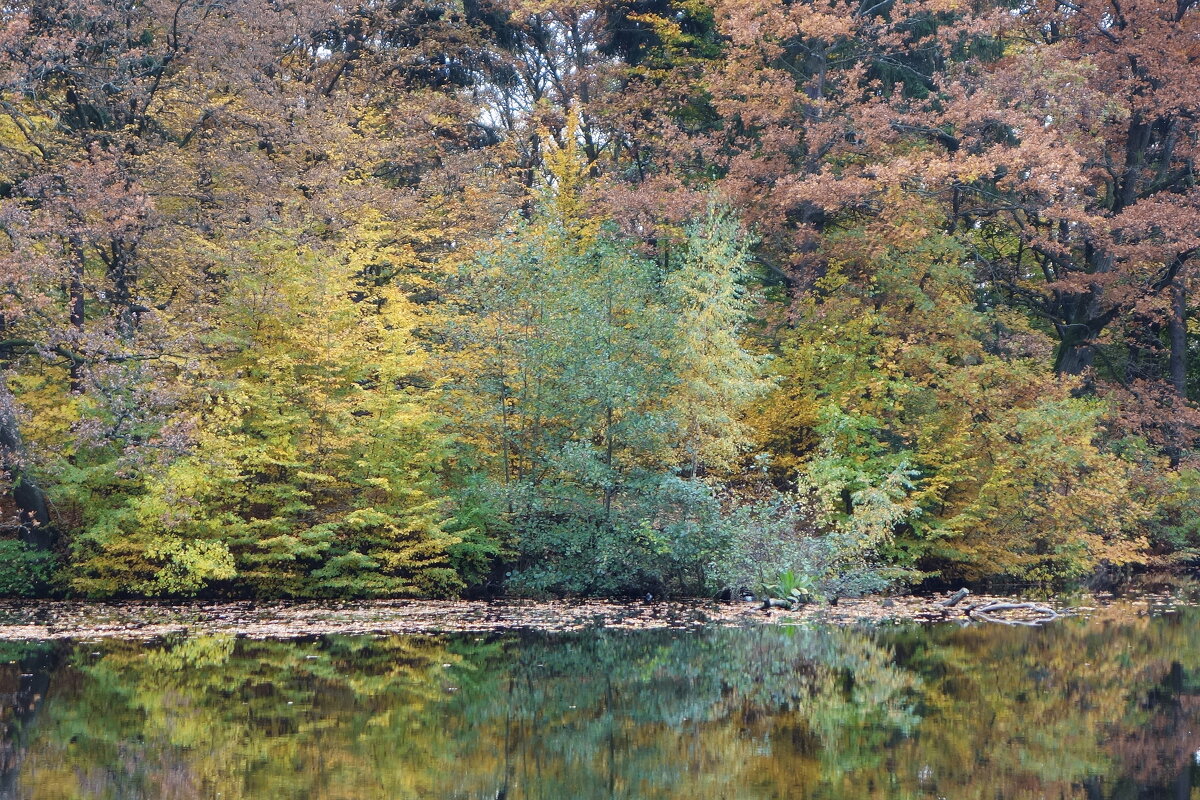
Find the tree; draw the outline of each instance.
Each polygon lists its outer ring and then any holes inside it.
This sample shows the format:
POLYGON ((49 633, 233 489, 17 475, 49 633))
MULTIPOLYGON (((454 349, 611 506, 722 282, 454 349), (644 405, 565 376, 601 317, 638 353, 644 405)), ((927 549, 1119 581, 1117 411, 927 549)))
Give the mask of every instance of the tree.
MULTIPOLYGON (((427 301, 437 273, 507 208, 505 169, 479 150, 495 143, 478 135, 474 109, 457 94, 473 75, 467 67, 473 42, 449 8, 423 2, 351 9, 320 2, 285 8, 248 3, 17 3, 6 9, 0 41, 0 221, 4 250, 0 270, 0 353, 14 413, 4 415, 4 460, 26 519, 57 510, 58 548, 84 555, 76 586, 91 592, 193 592, 228 578, 232 562, 213 532, 233 495, 210 493, 206 531, 174 530, 162 498, 200 489, 193 474, 214 457, 206 448, 229 446, 233 462, 249 456, 218 434, 205 393, 220 396, 211 370, 246 367, 232 356, 229 336, 283 349, 289 333, 254 340, 238 310, 248 298, 248 265, 287 234, 296 237, 298 260, 276 288, 292 287, 297 316, 317 311, 319 297, 344 316, 325 332, 347 337, 332 369, 343 391, 360 380, 408 382, 415 316, 395 323, 396 365, 373 353, 372 323, 349 324, 351 308, 366 316, 414 311, 408 296, 427 301), (300 292, 316 253, 341 265, 329 295, 300 292), (357 360, 365 371, 353 378, 347 364, 357 360)), ((375 429, 373 463, 346 481, 391 480, 382 503, 402 518, 432 486, 438 455, 413 456, 425 443, 422 413, 390 394, 396 427, 375 429)), ((408 534, 448 542, 433 523, 385 532, 391 520, 353 546, 390 554, 408 534)), ((262 368, 231 392, 271 406, 285 372, 262 368)), ((410 574, 367 553, 363 574, 379 567, 400 591, 411 591, 410 574)), ((328 575, 329 591, 386 591, 340 575, 328 575)), ((444 546, 409 555, 441 564, 444 546)), ((422 583, 423 591, 450 591, 456 581, 422 583)), ((307 329, 293 331, 300 342, 320 328, 315 316, 307 329)), ((271 424, 246 407, 248 428, 271 424)), ((301 495, 311 486, 277 488, 301 495)), ((365 396, 382 404, 382 390, 365 396)))
POLYGON ((1106 404, 1076 396, 1079 382, 1047 375, 1037 355, 1050 349, 1044 338, 1016 316, 978 311, 967 265, 969 251, 931 222, 927 209, 895 210, 889 216, 829 236, 824 254, 830 267, 811 297, 804 301, 777 364, 783 380, 761 415, 763 443, 777 454, 778 477, 815 493, 825 506, 825 527, 847 553, 864 550, 884 553, 887 559, 938 574, 976 578, 1005 575, 1044 580, 1079 577, 1104 562, 1120 565, 1141 559, 1139 525, 1147 512, 1134 488, 1136 468, 1105 446, 1106 404))
POLYGON ((456 323, 460 392, 451 395, 467 412, 460 417, 463 438, 476 444, 518 554, 517 568, 530 587, 587 593, 704 586, 704 567, 715 555, 718 509, 712 489, 698 478, 702 461, 727 466, 743 447, 741 412, 761 386, 758 359, 745 351, 736 334, 745 309, 738 282, 745 256, 743 240, 733 219, 717 211, 692 228, 677 265, 667 271, 637 252, 603 220, 591 217, 582 195, 586 184, 583 165, 569 146, 552 163, 555 180, 530 223, 519 223, 464 273, 460 295, 463 315, 456 323))
POLYGON ((698 475, 702 468, 730 468, 741 455, 752 436, 743 418, 744 410, 769 387, 762 378, 763 358, 747 351, 741 330, 750 310, 744 282, 748 276, 749 242, 738 230, 738 221, 729 213, 711 206, 705 218, 689 225, 679 258, 682 262, 669 271, 664 284, 665 300, 672 311, 677 334, 672 345, 672 366, 680 383, 668 403, 677 410, 683 460, 690 475, 698 475))

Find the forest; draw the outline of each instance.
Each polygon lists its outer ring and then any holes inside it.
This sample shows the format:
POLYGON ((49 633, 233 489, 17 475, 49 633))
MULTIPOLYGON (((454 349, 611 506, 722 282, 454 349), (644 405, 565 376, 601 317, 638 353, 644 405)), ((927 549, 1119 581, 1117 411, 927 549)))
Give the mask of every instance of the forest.
POLYGON ((1200 563, 1200 304, 1194 299, 1200 252, 1200 0, 94 0, 11 0, 0 7, 0 595, 12 596, 223 598, 709 596, 747 591, 826 599, 915 586, 1119 580, 1146 570, 1186 570, 1200 563))

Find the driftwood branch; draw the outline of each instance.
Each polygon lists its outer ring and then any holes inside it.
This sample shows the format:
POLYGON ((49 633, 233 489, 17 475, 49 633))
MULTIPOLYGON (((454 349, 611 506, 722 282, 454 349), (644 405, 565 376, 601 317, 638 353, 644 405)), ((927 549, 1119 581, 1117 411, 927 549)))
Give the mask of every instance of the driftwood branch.
POLYGON ((970 589, 962 588, 946 599, 937 604, 945 608, 949 608, 954 606, 960 602, 970 594, 970 589))
POLYGON ((969 617, 995 623, 1013 625, 1038 626, 1062 616, 1051 607, 1040 604, 1027 602, 1019 603, 997 602, 985 602, 967 607, 964 613, 969 617), (1040 616, 1033 619, 1012 619, 994 616, 996 613, 1016 610, 1028 611, 1040 616))

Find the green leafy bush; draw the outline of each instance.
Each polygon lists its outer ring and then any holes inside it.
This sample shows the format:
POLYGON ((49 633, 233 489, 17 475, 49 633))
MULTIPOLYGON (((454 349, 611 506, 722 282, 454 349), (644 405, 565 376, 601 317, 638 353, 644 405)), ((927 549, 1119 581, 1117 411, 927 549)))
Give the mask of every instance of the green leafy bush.
POLYGON ((55 570, 55 561, 52 554, 34 548, 22 542, 14 540, 2 540, 0 544, 0 596, 9 597, 31 597, 43 593, 50 582, 55 570))
POLYGON ((910 576, 903 570, 881 566, 873 549, 854 536, 829 523, 817 499, 806 493, 778 493, 731 510, 725 516, 725 550, 714 573, 718 581, 730 589, 757 589, 766 596, 784 600, 793 598, 792 589, 799 589, 805 602, 824 597, 856 596, 883 591, 910 576))
POLYGON ((806 574, 798 574, 789 570, 778 574, 773 583, 763 585, 761 592, 764 597, 786 601, 794 606, 816 601, 819 598, 813 576, 806 574))
POLYGON ((728 535, 717 496, 705 482, 670 476, 641 476, 632 477, 621 496, 607 510, 581 501, 572 508, 553 506, 525 511, 514 524, 521 534, 515 545, 516 559, 506 587, 515 594, 588 595, 698 595, 713 591, 719 581, 714 569, 728 551, 728 535))

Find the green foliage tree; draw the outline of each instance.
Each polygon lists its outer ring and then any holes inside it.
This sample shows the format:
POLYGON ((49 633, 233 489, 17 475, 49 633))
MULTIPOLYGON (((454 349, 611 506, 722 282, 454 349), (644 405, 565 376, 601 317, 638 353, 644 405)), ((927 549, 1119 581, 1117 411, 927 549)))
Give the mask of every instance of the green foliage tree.
POLYGON ((41 584, 84 594, 446 595, 514 573, 508 588, 567 592, 702 591, 716 581, 750 581, 752 560, 812 581, 878 586, 883 572, 1055 580, 1147 563, 1187 565, 1198 553, 1195 267, 1200 254, 1194 45, 1200 5, 1012 4, 908 0, 879 4, 720 0, 311 3, 12 1, 0 16, 0 542, 22 541, 62 574, 41 584))
POLYGON ((746 443, 739 415, 761 389, 760 360, 746 351, 737 334, 746 310, 740 283, 746 260, 746 244, 732 216, 715 211, 689 229, 678 264, 665 271, 602 221, 589 216, 581 197, 586 180, 571 148, 564 149, 555 165, 555 182, 530 222, 518 225, 464 272, 456 332, 466 369, 457 398, 467 410, 467 433, 489 464, 488 473, 517 556, 514 584, 537 590, 584 593, 677 589, 700 591, 707 585, 706 566, 721 555, 720 507, 712 488, 698 477, 701 463, 728 466, 746 443))

